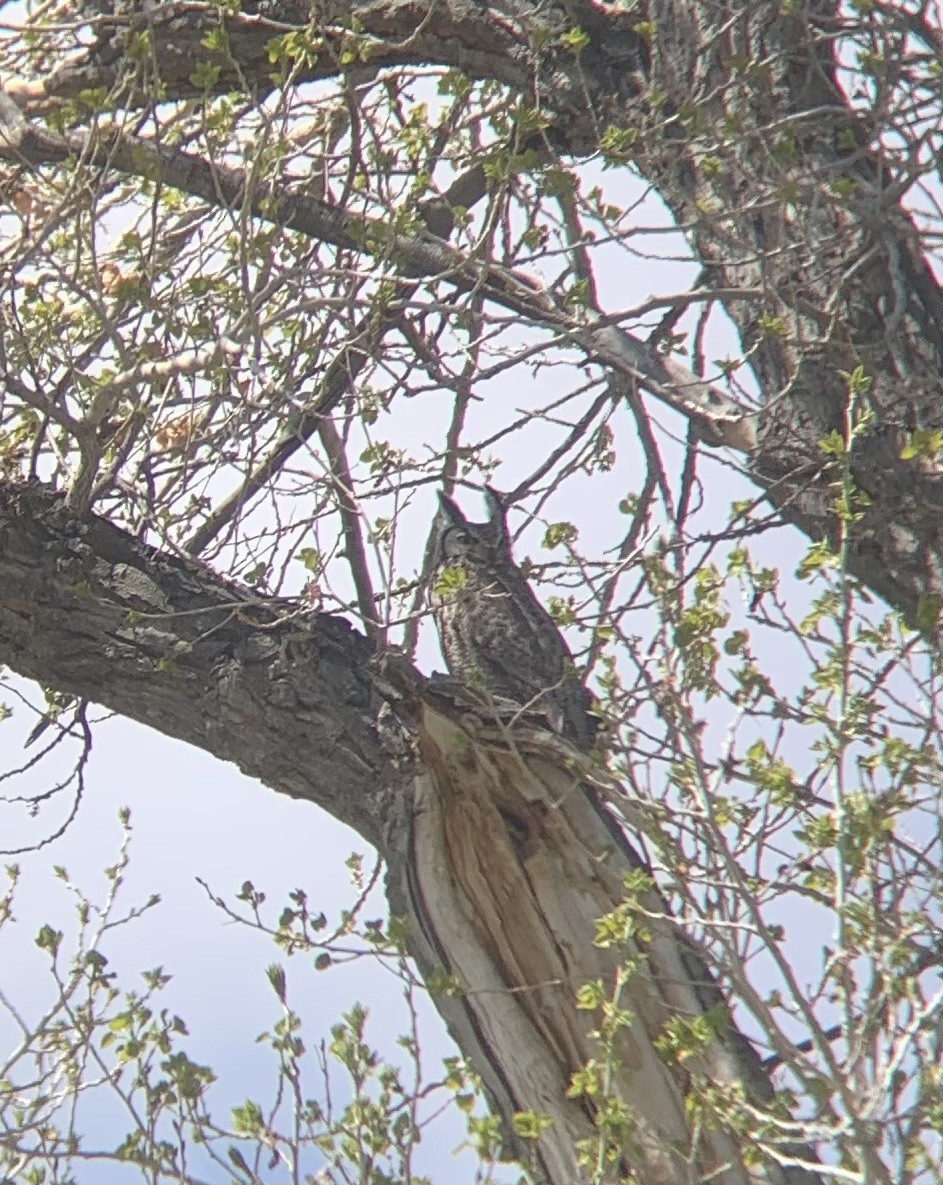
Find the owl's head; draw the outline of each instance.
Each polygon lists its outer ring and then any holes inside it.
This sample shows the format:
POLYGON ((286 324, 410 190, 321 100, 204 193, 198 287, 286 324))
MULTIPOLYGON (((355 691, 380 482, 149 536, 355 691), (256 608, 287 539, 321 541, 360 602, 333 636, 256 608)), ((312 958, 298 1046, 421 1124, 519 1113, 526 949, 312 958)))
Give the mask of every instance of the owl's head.
POLYGON ((444 494, 439 493, 439 508, 433 524, 433 542, 432 565, 435 570, 466 559, 472 565, 491 564, 510 557, 511 546, 504 503, 500 495, 492 487, 485 486, 485 497, 489 518, 485 523, 470 522, 451 498, 444 494))

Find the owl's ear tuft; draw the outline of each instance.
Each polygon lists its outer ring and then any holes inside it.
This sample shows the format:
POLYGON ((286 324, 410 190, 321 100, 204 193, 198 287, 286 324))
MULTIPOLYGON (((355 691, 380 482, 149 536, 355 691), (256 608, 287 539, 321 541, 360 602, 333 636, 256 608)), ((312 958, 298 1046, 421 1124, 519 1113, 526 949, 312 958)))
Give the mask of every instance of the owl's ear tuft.
POLYGON ((467 520, 461 510, 452 498, 440 491, 438 494, 439 508, 435 519, 444 525, 463 527, 467 526, 467 520))
POLYGON ((489 517, 488 525, 492 536, 502 543, 508 552, 510 552, 511 541, 507 521, 507 510, 504 496, 487 484, 484 489, 486 505, 489 517))
POLYGON ((446 537, 456 529, 463 531, 467 531, 467 521, 456 503, 448 496, 440 491, 438 495, 439 505, 432 524, 431 539, 431 568, 436 568, 447 560, 446 537))

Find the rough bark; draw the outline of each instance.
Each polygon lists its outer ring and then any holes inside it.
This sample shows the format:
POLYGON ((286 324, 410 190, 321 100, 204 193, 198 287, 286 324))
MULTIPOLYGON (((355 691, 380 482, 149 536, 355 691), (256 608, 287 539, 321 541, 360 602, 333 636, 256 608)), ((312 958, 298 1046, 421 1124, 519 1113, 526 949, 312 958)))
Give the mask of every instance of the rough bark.
MULTIPOLYGON (((445 971, 461 988, 434 998, 453 1035, 480 1072, 501 1115, 532 1109, 554 1120, 532 1151, 540 1176, 555 1183, 582 1180, 575 1145, 596 1135, 591 1104, 565 1096, 571 1075, 598 1052, 589 1034, 600 1017, 574 1009, 576 989, 596 977, 611 987, 619 964, 637 963, 620 1000, 633 1019, 616 1043, 612 1087, 632 1109, 632 1128, 622 1141, 623 1164, 654 1185, 710 1179, 728 1185, 749 1185, 740 1145, 717 1116, 692 1129, 686 1104, 698 1081, 738 1093, 765 1111, 775 1098, 755 1051, 737 1031, 702 954, 679 932, 654 888, 639 894, 640 924, 625 948, 601 949, 593 943, 595 920, 624 899, 623 875, 644 865, 588 789, 589 763, 558 738, 525 723, 510 733, 459 687, 424 679, 400 658, 377 659, 370 642, 337 617, 299 612, 295 604, 259 600, 194 562, 157 552, 99 517, 77 518, 43 487, 0 484, 0 661, 22 674, 100 704, 214 754, 283 793, 312 801, 357 830, 387 861, 391 910, 406 919, 409 948, 423 972, 445 971), (699 1054, 679 1064, 661 1058, 654 1044, 672 1017, 692 1019, 711 1012, 718 1036, 699 1054)), ((810 1152, 796 1148, 784 1133, 778 1152, 787 1167, 769 1163, 764 1179, 786 1185, 815 1185, 810 1152)))
POLYGON ((313 801, 347 822, 377 848, 385 846, 378 820, 391 819, 391 803, 411 775, 405 748, 403 769, 370 675, 373 645, 340 617, 299 615, 296 606, 270 607, 198 565, 152 550, 100 517, 74 518, 58 498, 35 486, 2 485, 0 495, 0 661, 26 677, 97 703, 230 762, 280 792, 313 801))
POLYGON ((873 381, 859 407, 874 419, 853 450, 853 479, 870 504, 854 531, 849 566, 858 578, 912 620, 933 618, 920 607, 943 590, 943 475, 938 464, 900 459, 912 431, 940 426, 939 395, 943 366, 943 294, 923 256, 918 232, 901 199, 917 178, 904 168, 894 173, 878 139, 889 130, 851 107, 837 80, 839 5, 819 2, 792 6, 751 2, 724 8, 673 1, 654 6, 663 35, 655 38, 647 81, 659 84, 675 109, 694 103, 702 127, 738 129, 728 140, 695 135, 672 142, 662 119, 644 118, 644 97, 623 107, 643 116, 638 161, 682 224, 691 224, 694 250, 718 284, 760 288, 764 299, 725 301, 758 381, 762 399, 750 471, 775 505, 813 540, 835 538, 833 474, 826 471, 819 443, 832 432, 847 435, 848 389, 844 375, 861 365, 873 381), (788 161, 769 148, 788 129, 788 161), (784 334, 765 332, 763 318, 780 317, 784 334), (720 153, 720 170, 704 168, 706 151, 720 153), (737 61, 764 65, 748 73, 731 65, 737 61))

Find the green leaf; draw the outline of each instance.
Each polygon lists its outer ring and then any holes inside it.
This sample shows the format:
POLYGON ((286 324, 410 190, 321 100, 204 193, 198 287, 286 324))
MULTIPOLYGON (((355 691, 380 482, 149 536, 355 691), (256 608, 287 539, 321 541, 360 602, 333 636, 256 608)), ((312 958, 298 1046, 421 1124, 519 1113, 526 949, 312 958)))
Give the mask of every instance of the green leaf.
POLYGON ((515 1113, 512 1120, 515 1133, 522 1138, 533 1140, 538 1138, 541 1133, 552 1125, 552 1120, 548 1117, 532 1111, 515 1113))
POLYGON ((218 64, 207 62, 202 62, 190 74, 189 81, 193 87, 199 90, 209 91, 214 87, 218 80, 222 69, 218 64))
POLYGON ((578 535, 578 530, 574 525, 568 522, 560 522, 548 525, 543 541, 543 548, 550 550, 562 545, 574 542, 578 535))
POLYGON ((436 596, 444 598, 460 591, 468 584, 468 574, 462 566, 454 565, 443 569, 435 583, 434 590, 436 596))
POLYGON ((909 460, 921 458, 935 461, 943 447, 943 430, 935 428, 933 429, 918 429, 913 432, 901 450, 899 455, 901 460, 909 460))
POLYGON ((61 943, 63 935, 61 931, 55 930, 46 923, 40 929, 35 940, 36 944, 40 949, 48 951, 55 956, 61 943))
POLYGON ((301 562, 306 569, 313 573, 317 573, 321 571, 322 565, 321 554, 318 549, 308 547, 299 549, 296 555, 296 559, 301 562))
POLYGON ((560 42, 575 53, 581 52, 590 42, 590 36, 583 30, 577 26, 560 37, 560 42))

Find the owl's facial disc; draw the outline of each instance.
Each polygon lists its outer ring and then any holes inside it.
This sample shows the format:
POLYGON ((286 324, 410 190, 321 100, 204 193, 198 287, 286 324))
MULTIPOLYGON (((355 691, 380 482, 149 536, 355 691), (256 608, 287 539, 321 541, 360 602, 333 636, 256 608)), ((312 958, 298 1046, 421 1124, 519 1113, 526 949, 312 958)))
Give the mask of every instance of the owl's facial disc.
POLYGON ((462 528, 455 527, 447 530, 444 539, 444 548, 446 555, 450 558, 467 554, 475 545, 476 541, 470 533, 462 528))

